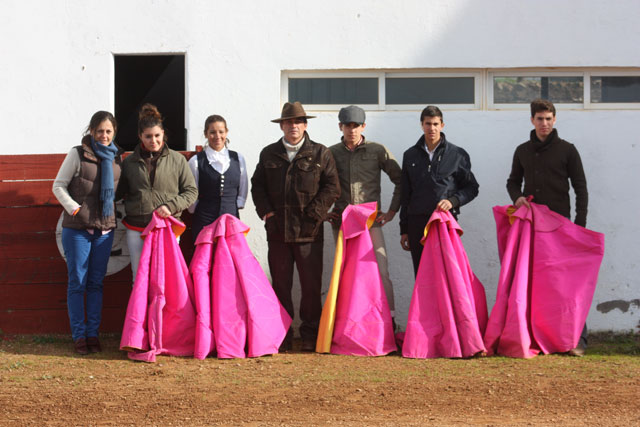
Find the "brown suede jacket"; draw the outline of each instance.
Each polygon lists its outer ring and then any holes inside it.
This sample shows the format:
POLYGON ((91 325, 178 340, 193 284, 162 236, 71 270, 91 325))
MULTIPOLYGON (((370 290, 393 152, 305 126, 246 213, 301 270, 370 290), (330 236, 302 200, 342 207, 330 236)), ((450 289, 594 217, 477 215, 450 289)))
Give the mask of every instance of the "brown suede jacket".
POLYGON ((267 213, 274 212, 274 216, 266 219, 265 225, 268 240, 294 243, 313 242, 324 238, 321 225, 329 209, 340 194, 339 180, 334 160, 328 148, 311 140, 305 131, 303 144, 292 161, 289 161, 283 142, 280 140, 265 147, 261 152, 258 164, 251 180, 252 186, 251 193, 259 217, 264 218, 267 213))

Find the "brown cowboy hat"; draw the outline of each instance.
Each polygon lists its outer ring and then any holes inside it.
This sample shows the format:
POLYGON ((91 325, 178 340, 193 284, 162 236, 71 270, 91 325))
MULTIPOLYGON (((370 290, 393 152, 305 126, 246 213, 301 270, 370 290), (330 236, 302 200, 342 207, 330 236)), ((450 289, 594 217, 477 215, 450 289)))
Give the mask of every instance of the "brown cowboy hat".
POLYGON ((279 123, 285 120, 296 118, 304 118, 308 119, 317 117, 315 116, 308 116, 305 111, 301 103, 297 101, 293 103, 286 102, 282 109, 281 117, 276 119, 271 120, 270 122, 279 123))

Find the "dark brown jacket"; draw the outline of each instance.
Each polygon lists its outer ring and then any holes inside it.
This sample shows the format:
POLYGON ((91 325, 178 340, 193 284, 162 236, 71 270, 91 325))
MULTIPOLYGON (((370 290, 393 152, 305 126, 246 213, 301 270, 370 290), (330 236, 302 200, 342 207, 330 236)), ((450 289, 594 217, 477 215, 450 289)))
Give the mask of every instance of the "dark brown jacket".
POLYGON ((533 196, 533 202, 548 206, 551 210, 564 216, 570 218, 571 211, 569 189, 569 183, 573 187, 576 197, 576 216, 574 222, 579 225, 586 227, 588 197, 587 184, 580 156, 575 146, 568 142, 559 138, 555 128, 544 143, 539 141, 534 130, 531 131, 530 140, 518 146, 515 151, 510 175, 507 181, 507 190, 513 202, 522 196, 533 196), (522 181, 524 177, 524 188, 522 188, 522 181))
POLYGON ((266 219, 267 240, 291 243, 300 243, 321 240, 323 236, 321 225, 329 209, 340 194, 339 180, 333 157, 328 148, 311 140, 305 131, 303 145, 290 163, 282 139, 269 145, 262 150, 258 164, 251 180, 252 186, 251 193, 258 214, 261 219, 269 212, 275 212, 274 216, 266 219))
MULTIPOLYGON (((67 188, 70 196, 81 206, 77 214, 73 216, 64 211, 62 227, 77 229, 91 229, 110 230, 116 227, 115 214, 108 218, 102 218, 102 204, 100 200, 101 180, 101 171, 100 160, 96 157, 90 145, 90 138, 84 137, 81 145, 76 147, 81 163, 79 175, 73 178, 67 188)), ((115 157, 113 166, 114 184, 114 189, 117 187, 121 171, 121 161, 120 152, 115 157)))

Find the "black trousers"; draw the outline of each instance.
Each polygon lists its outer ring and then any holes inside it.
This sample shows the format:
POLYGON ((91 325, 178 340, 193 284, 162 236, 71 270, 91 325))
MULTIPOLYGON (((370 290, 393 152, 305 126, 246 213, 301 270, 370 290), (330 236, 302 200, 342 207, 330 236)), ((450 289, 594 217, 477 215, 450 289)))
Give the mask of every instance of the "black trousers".
POLYGON ((289 243, 274 241, 268 241, 268 261, 272 279, 272 286, 280 302, 290 316, 294 319, 294 308, 291 294, 293 283, 293 274, 294 262, 298 270, 301 287, 301 297, 299 313, 301 321, 300 334, 304 341, 315 341, 317 337, 319 322, 322 310, 321 299, 323 260, 323 240, 307 243, 289 243))
POLYGON ((425 228, 430 216, 426 215, 410 215, 407 222, 408 228, 408 236, 410 249, 414 268, 414 276, 417 276, 418 269, 423 250, 423 246, 420 242, 424 235, 424 228, 425 228))
POLYGON ((586 349, 588 345, 588 331, 587 326, 585 321, 585 324, 581 333, 580 339, 579 340, 578 347, 582 347, 582 348, 586 349))

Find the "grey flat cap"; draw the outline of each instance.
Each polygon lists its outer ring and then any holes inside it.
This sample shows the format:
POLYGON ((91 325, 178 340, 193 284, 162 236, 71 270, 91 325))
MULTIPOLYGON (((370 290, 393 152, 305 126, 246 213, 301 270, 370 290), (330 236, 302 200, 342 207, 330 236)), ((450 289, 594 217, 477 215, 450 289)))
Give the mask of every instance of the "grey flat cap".
POLYGON ((346 107, 342 108, 339 112, 338 119, 339 117, 339 122, 344 124, 351 123, 355 123, 359 125, 365 123, 365 111, 361 108, 353 105, 346 107))

